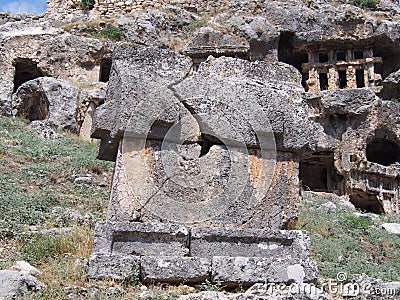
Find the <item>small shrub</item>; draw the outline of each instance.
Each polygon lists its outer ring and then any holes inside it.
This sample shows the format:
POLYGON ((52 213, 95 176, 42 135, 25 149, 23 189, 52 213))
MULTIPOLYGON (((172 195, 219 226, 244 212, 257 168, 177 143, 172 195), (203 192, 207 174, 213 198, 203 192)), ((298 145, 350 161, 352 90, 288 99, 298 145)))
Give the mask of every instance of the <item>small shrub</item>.
POLYGON ((119 28, 111 24, 107 24, 107 26, 98 32, 92 34, 92 37, 97 38, 103 38, 112 40, 117 41, 121 40, 122 36, 122 30, 119 28))
POLYGON ((355 6, 359 7, 363 9, 376 9, 377 5, 377 0, 350 0, 350 2, 349 3, 355 6))
POLYGON ((84 10, 89 10, 93 9, 95 2, 94 4, 94 0, 81 0, 81 5, 84 10))
POLYGON ((398 105, 400 105, 400 99, 394 98, 393 98, 390 100, 398 105))
POLYGON ((211 283, 210 281, 206 280, 206 281, 200 284, 197 288, 200 291, 211 291, 220 292, 226 287, 222 285, 221 282, 211 283))
POLYGON ((194 21, 187 26, 187 29, 191 32, 192 32, 199 28, 207 26, 207 21, 205 19, 202 19, 194 21))

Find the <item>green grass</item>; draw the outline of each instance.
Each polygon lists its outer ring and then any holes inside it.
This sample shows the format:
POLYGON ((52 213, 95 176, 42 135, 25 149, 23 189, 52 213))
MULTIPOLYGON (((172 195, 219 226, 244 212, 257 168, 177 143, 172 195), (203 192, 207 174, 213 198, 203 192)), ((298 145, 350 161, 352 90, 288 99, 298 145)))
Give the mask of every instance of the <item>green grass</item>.
POLYGON ((71 33, 93 38, 102 39, 107 39, 115 41, 119 41, 123 39, 122 29, 116 26, 115 25, 115 19, 110 19, 106 22, 100 19, 96 19, 89 21, 84 21, 80 20, 72 22, 64 23, 61 27, 66 31, 71 33), (78 27, 83 27, 83 29, 77 31, 78 27))
MULTIPOLYGON (((350 275, 363 274, 386 281, 400 281, 400 276, 397 266, 400 264, 400 240, 397 236, 389 234, 381 228, 379 224, 373 224, 369 219, 356 217, 353 212, 349 211, 338 206, 338 210, 336 214, 323 212, 316 209, 321 203, 328 202, 321 199, 316 199, 312 202, 303 203, 300 211, 299 222, 296 229, 308 230, 311 234, 313 259, 317 262, 321 277, 335 279, 338 272, 344 272, 350 275)), ((376 222, 381 223, 385 222, 387 217, 381 215, 376 222)))
POLYGON ((74 179, 79 176, 90 175, 100 180, 100 174, 111 174, 112 167, 111 163, 101 161, 96 159, 96 148, 95 144, 78 141, 74 136, 67 134, 61 138, 54 141, 47 140, 40 137, 35 133, 25 129, 26 123, 21 119, 16 120, 0 117, 0 213, 2 217, 0 221, 0 233, 4 234, 10 230, 15 231, 22 226, 31 225, 46 227, 58 226, 50 218, 49 213, 54 206, 70 207, 79 210, 83 213, 89 212, 99 217, 103 215, 106 207, 109 190, 105 188, 101 188, 95 184, 88 186, 74 184, 74 179))

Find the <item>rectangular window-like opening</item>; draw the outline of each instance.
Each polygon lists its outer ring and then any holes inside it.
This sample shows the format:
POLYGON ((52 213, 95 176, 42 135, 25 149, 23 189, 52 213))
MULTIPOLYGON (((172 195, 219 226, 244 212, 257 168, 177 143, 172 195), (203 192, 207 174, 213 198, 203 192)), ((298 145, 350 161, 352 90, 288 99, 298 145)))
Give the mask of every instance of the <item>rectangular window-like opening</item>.
POLYGON ((342 51, 339 52, 338 51, 336 55, 337 61, 346 61, 346 52, 342 51))
POLYGON ((342 70, 338 72, 339 78, 339 88, 342 89, 346 88, 347 84, 347 77, 346 70, 342 70))
POLYGON ((320 53, 319 54, 319 62, 323 63, 324 62, 328 62, 329 60, 328 53, 322 52, 320 53))
POLYGON ((364 70, 362 69, 358 70, 356 70, 356 80, 357 88, 361 88, 365 87, 364 74, 364 70))
POLYGON ((328 74, 326 73, 321 73, 319 74, 320 90, 327 90, 328 88, 328 74))
POLYGON ((110 58, 103 58, 100 64, 100 72, 99 81, 102 82, 108 82, 110 78, 111 69, 112 65, 112 59, 110 58))
POLYGON ((354 58, 357 59, 362 59, 364 58, 364 54, 363 51, 354 51, 354 58))
POLYGON ((326 153, 321 155, 314 155, 314 154, 310 157, 300 160, 299 169, 299 178, 304 189, 319 192, 332 192, 336 184, 333 172, 334 168, 334 164, 333 153, 326 153))
POLYGON ((383 65, 381 64, 374 64, 374 72, 380 74, 384 73, 383 72, 383 65))

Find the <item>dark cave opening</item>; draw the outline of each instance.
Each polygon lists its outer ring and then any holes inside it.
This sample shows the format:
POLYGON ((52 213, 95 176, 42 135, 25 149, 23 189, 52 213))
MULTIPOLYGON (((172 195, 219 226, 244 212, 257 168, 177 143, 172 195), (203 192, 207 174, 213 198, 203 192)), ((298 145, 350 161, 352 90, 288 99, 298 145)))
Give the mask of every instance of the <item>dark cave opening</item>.
POLYGON ((344 51, 339 51, 336 53, 336 57, 337 61, 346 61, 346 52, 344 51))
POLYGON ((100 72, 99 81, 102 82, 108 82, 110 77, 112 64, 112 59, 110 58, 103 58, 100 65, 100 72))
POLYGON ((371 194, 361 191, 357 191, 351 195, 350 196, 350 201, 355 207, 365 211, 368 212, 377 213, 375 214, 380 214, 384 213, 384 209, 383 206, 379 200, 376 195, 371 194))
POLYGON ((328 74, 326 73, 320 73, 319 75, 320 89, 323 90, 328 90, 328 74))
POLYGON ((356 82, 357 88, 364 88, 365 86, 364 70, 362 69, 358 69, 360 70, 356 70, 356 82))
POLYGON ((346 88, 347 84, 347 74, 346 70, 340 70, 338 71, 339 79, 339 88, 342 89, 346 88))
POLYGON ((281 32, 278 45, 278 60, 293 66, 302 74, 303 80, 303 85, 305 88, 305 83, 308 78, 308 74, 302 73, 302 64, 308 62, 308 55, 306 51, 302 51, 295 47, 294 42, 295 44, 295 33, 291 32, 281 32))
POLYGON ((334 161, 334 157, 332 152, 316 152, 300 160, 299 169, 299 177, 302 186, 305 190, 309 190, 317 192, 334 192, 341 193, 341 184, 343 179, 340 175, 335 172, 334 161))
POLYGON ((44 120, 48 118, 49 114, 49 103, 43 93, 39 91, 34 91, 26 97, 22 106, 20 115, 22 115, 30 121, 40 120, 44 120))
POLYGON ((37 67, 37 63, 36 63, 30 59, 23 58, 15 61, 15 67, 14 84, 14 88, 13 92, 16 92, 19 87, 24 83, 31 80, 44 76, 41 70, 37 67))
POLYGON ((320 63, 324 63, 329 61, 329 58, 328 53, 324 52, 320 52, 322 53, 319 53, 318 58, 319 56, 319 61, 320 63))
POLYGON ((355 50, 357 51, 354 51, 354 58, 357 59, 362 59, 364 58, 364 54, 363 51, 359 50, 355 50))
POLYGON ((367 144, 366 151, 366 156, 368 161, 377 163, 386 166, 388 166, 396 162, 400 162, 400 146, 396 143, 392 141, 383 139, 377 139, 367 144))

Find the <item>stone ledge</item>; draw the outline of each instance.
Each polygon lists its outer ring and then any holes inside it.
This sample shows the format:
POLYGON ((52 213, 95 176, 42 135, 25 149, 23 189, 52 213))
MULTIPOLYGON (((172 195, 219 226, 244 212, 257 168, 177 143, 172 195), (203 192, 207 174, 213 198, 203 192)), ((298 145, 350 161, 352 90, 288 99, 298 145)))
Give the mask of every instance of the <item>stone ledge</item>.
POLYGON ((100 222, 96 224, 94 237, 95 243, 93 253, 102 253, 122 255, 147 256, 187 256, 189 253, 189 233, 188 229, 180 225, 156 223, 122 222, 100 222))
POLYGON ((191 236, 190 247, 192 256, 206 257, 221 256, 244 257, 268 257, 273 256, 277 258, 282 256, 286 256, 304 258, 304 251, 308 253, 310 245, 310 239, 308 234, 303 231, 287 231, 273 230, 251 229, 228 229, 200 227, 191 229, 191 236))

